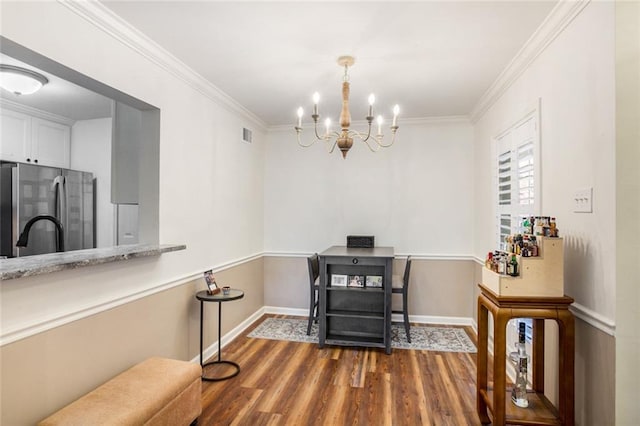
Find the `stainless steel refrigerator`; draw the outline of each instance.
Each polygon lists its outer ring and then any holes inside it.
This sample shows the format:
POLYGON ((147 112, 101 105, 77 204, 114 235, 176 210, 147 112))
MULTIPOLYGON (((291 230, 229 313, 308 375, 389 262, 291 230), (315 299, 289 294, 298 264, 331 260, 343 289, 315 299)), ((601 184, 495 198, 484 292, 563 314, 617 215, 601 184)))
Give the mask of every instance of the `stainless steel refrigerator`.
POLYGON ((58 233, 57 221, 61 226, 64 251, 95 248, 95 208, 94 201, 95 184, 92 173, 73 170, 18 163, 0 162, 0 256, 16 257, 56 252, 58 233), (26 247, 16 247, 17 242, 27 223, 37 216, 53 216, 47 220, 38 220, 33 222, 28 234, 28 242, 26 247))

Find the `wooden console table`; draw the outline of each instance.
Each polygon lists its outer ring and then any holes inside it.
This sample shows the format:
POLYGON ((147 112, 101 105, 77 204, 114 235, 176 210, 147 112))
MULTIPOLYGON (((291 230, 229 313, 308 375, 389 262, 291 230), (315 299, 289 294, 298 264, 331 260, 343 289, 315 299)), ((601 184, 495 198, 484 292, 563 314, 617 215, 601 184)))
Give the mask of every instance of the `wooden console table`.
POLYGON ((320 268, 319 312, 319 347, 324 347, 325 343, 340 345, 378 347, 384 348, 387 354, 391 354, 391 295, 392 263, 394 256, 393 247, 351 248, 340 246, 334 246, 319 254, 320 268), (367 276, 375 276, 382 277, 382 287, 352 287, 331 285, 333 275, 353 276, 357 275, 363 279, 367 276))
POLYGON ((489 410, 492 415, 493 425, 517 424, 524 425, 574 425, 574 368, 575 344, 574 315, 567 309, 574 300, 569 297, 500 297, 480 283, 481 293, 478 298, 477 410, 480 420, 484 424, 490 423, 489 410), (508 321, 515 318, 533 318, 532 381, 532 389, 529 393, 529 408, 517 408, 510 400, 510 391, 506 387, 506 329, 508 321), (559 332, 559 383, 558 408, 554 407, 544 395, 544 319, 557 321, 559 332), (493 317, 493 334, 494 338, 493 359, 493 389, 488 388, 488 315, 490 311, 493 317))

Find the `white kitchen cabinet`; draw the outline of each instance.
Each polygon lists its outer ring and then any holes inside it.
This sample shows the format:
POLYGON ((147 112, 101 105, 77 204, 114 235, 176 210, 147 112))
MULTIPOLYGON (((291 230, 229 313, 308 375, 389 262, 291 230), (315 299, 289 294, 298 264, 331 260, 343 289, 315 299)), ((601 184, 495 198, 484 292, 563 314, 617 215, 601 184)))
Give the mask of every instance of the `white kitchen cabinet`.
POLYGON ((1 121, 0 126, 0 160, 11 161, 65 168, 69 168, 70 160, 70 126, 43 119, 3 108, 0 112, 1 121))
POLYGON ((25 162, 26 158, 30 156, 31 126, 31 116, 10 110, 0 109, 0 160, 25 162))
POLYGON ((42 165, 66 168, 70 168, 70 128, 69 126, 33 117, 32 120, 32 133, 31 148, 32 160, 38 164, 42 165))

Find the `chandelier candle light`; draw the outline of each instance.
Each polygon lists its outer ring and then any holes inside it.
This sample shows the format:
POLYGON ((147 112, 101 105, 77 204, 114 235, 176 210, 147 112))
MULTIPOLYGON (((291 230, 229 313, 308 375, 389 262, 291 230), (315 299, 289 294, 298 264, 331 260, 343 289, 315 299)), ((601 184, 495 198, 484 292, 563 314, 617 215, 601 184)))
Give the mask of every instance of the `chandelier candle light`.
POLYGON ((399 113, 399 106, 395 105, 393 109, 393 120, 390 128, 392 134, 391 141, 387 144, 383 143, 384 136, 382 132, 383 116, 377 115, 377 134, 371 135, 371 127, 374 119, 373 106, 376 97, 372 94, 368 97, 369 105, 367 118, 368 128, 366 135, 355 130, 350 130, 351 120, 349 109, 349 94, 350 88, 348 68, 354 64, 355 60, 352 56, 340 56, 337 61, 340 66, 344 67, 344 75, 342 89, 342 108, 340 116, 340 125, 341 131, 330 131, 331 122, 328 117, 325 121, 325 134, 318 134, 318 122, 320 118, 318 110, 319 95, 316 91, 313 96, 313 112, 311 116, 314 122, 315 139, 308 144, 302 143, 300 136, 302 132, 302 117, 304 112, 301 106, 297 111, 298 120, 295 128, 299 145, 306 148, 318 141, 326 142, 329 154, 333 152, 336 146, 341 150, 344 159, 352 145, 355 136, 364 142, 372 152, 378 151, 380 147, 386 148, 393 145, 398 128, 397 123, 397 117, 399 113))

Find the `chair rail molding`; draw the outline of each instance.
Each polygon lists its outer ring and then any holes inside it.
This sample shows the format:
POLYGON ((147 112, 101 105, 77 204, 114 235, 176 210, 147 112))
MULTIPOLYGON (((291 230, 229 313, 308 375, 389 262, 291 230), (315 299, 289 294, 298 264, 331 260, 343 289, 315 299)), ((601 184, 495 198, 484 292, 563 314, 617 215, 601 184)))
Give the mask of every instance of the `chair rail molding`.
POLYGON ((615 321, 600 314, 578 303, 574 302, 568 309, 579 319, 587 323, 605 333, 615 337, 615 332, 616 326, 615 321))
POLYGON ((202 278, 203 271, 211 269, 216 273, 253 261, 262 257, 263 253, 257 253, 244 257, 235 259, 212 266, 205 265, 201 269, 176 277, 166 279, 140 291, 133 291, 116 296, 107 294, 99 301, 88 303, 79 300, 74 306, 52 312, 47 315, 32 316, 26 313, 24 317, 15 319, 13 323, 8 325, 4 321, 0 330, 0 347, 5 345, 46 331, 99 313, 152 295, 202 278))
POLYGON ((71 309, 56 313, 47 317, 28 316, 17 321, 12 326, 6 327, 3 326, 0 330, 0 347, 29 337, 66 324, 73 322, 134 301, 177 286, 187 283, 200 277, 201 273, 183 277, 183 278, 166 282, 145 290, 128 294, 122 297, 114 298, 88 306, 79 305, 71 309))
MULTIPOLYGON (((404 253, 395 253, 394 258, 397 259, 406 259, 410 254, 414 260, 443 260, 466 261, 473 261, 477 259, 475 256, 468 254, 426 254, 404 253)), ((287 252, 283 251, 279 252, 275 251, 264 252, 264 257, 308 257, 314 254, 313 252, 287 252)))

